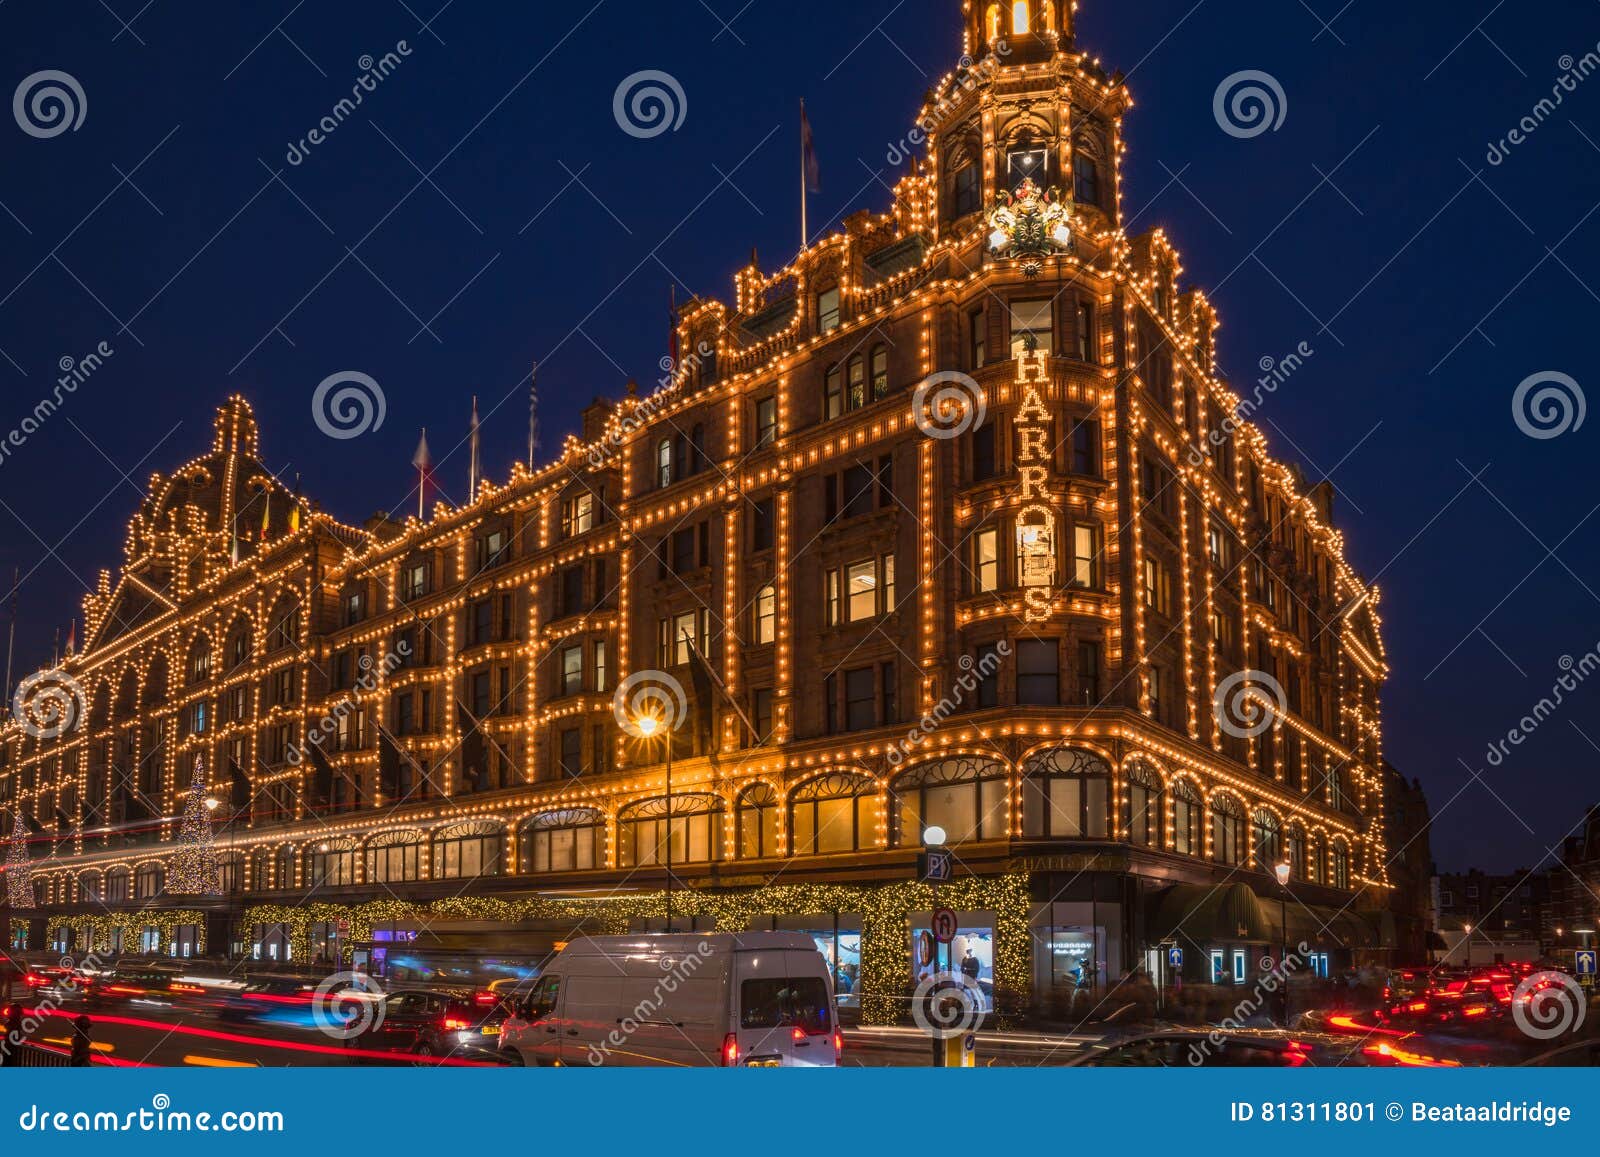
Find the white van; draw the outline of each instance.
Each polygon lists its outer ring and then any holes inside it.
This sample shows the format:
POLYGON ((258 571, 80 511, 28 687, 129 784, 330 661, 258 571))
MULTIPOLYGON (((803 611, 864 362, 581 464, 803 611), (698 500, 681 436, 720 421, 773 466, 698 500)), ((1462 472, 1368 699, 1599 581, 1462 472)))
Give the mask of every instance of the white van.
POLYGON ((810 936, 795 932, 676 933, 574 938, 548 964, 503 1027, 500 1056, 512 1065, 836 1067, 842 1050, 829 967, 810 936))

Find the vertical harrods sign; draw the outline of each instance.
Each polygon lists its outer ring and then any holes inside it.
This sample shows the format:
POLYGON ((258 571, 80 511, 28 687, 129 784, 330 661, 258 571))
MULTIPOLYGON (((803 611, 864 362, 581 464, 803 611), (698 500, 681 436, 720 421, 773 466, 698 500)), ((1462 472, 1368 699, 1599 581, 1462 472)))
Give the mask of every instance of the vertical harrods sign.
POLYGON ((1039 390, 1048 380, 1049 355, 1043 350, 1024 350, 1018 354, 1016 383, 1022 390, 1022 402, 1014 419, 1018 441, 1018 470, 1022 508, 1016 521, 1019 580, 1024 592, 1024 621, 1031 622, 1047 621, 1056 579, 1056 514, 1047 489, 1051 457, 1051 417, 1039 390))

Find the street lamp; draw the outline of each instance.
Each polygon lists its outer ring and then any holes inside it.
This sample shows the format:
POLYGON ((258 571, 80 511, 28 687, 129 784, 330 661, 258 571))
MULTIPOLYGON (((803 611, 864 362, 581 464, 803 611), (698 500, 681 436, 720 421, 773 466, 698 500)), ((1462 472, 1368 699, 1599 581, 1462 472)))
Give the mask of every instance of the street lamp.
POLYGON ((665 932, 672 933, 673 845, 672 772, 673 746, 671 731, 665 728, 663 717, 653 714, 636 715, 633 720, 633 728, 638 737, 649 740, 660 734, 664 737, 665 763, 666 880, 664 895, 665 921, 665 932))
POLYGON ((215 812, 220 805, 221 801, 214 797, 207 797, 203 802, 205 809, 209 812, 215 812))
POLYGON ((1286 966, 1287 944, 1287 908, 1288 884, 1292 869, 1291 864, 1286 860, 1275 865, 1273 871, 1280 888, 1280 952, 1278 961, 1281 987, 1282 1017, 1283 1027, 1289 1028, 1289 1008, 1288 975, 1286 966))
POLYGON ((1464 923, 1464 930, 1463 942, 1464 950, 1463 967, 1470 967, 1470 938, 1473 926, 1469 923, 1464 923))

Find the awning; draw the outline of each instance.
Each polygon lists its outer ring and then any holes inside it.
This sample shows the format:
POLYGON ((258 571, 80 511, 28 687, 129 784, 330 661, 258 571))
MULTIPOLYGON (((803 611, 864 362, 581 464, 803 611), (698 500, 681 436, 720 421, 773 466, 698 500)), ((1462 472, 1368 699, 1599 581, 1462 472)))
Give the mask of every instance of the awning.
MULTIPOLYGON (((1290 898, 1287 905, 1288 929, 1287 941, 1292 944, 1303 942, 1313 948, 1375 949, 1397 947, 1398 939, 1394 915, 1388 911, 1363 912, 1300 904, 1290 898)), ((1263 901, 1273 943, 1285 940, 1281 922, 1282 905, 1263 901)))
POLYGON ((1246 884, 1238 883, 1224 886, 1174 885, 1155 899, 1151 921, 1151 938, 1157 942, 1169 940, 1208 943, 1272 943, 1271 929, 1259 898, 1246 884))

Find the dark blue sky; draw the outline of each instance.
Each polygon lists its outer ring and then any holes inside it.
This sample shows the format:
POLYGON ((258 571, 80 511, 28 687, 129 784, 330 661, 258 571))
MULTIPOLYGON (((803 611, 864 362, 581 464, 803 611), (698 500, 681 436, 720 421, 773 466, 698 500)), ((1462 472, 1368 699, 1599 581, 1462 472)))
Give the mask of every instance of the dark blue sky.
MULTIPOLYGON (((258 407, 268 461, 347 521, 404 504, 419 426, 441 458, 464 434, 471 394, 481 395, 490 476, 503 475, 525 444, 525 373, 538 359, 547 447, 592 396, 658 376, 669 288, 726 296, 752 245, 777 266, 797 242, 796 101, 807 99, 824 172, 812 222, 887 203, 890 146, 903 138, 925 90, 959 55, 958 0, 642 4, 628 0, 511 5, 421 0, 193 7, 164 0, 9 0, 0 10, 4 92, 43 69, 70 73, 87 98, 81 126, 45 140, 0 124, 0 434, 52 390, 57 364, 108 342, 116 353, 38 432, 0 461, 0 574, 22 567, 19 667, 41 663, 98 568, 119 562, 123 529, 150 469, 169 469, 206 447, 213 407, 238 390, 258 407), (345 369, 372 375, 388 398, 383 429, 336 444, 317 431, 309 401, 318 382, 345 369), (620 80, 647 68, 671 73, 687 98, 682 127, 648 140, 621 133, 611 107, 620 80), (355 85, 363 64, 405 40, 411 54, 298 166, 284 156, 355 85)), ((1600 40, 1600 4, 1576 0, 1503 6, 1492 1, 1082 0, 1080 42, 1130 77, 1126 202, 1138 227, 1163 225, 1221 311, 1223 371, 1246 393, 1262 362, 1306 344, 1315 352, 1258 414, 1277 450, 1335 482, 1353 563, 1380 581, 1393 677, 1387 691, 1386 747, 1403 772, 1421 777, 1439 816, 1432 839, 1441 866, 1534 864, 1599 800, 1600 687, 1583 687, 1497 768, 1484 754, 1600 637, 1600 497, 1591 475, 1600 420, 1546 441, 1525 437, 1513 420, 1512 394, 1529 375, 1558 371, 1600 389, 1593 350, 1600 300, 1600 75, 1580 82, 1498 166, 1485 156, 1600 40), (1212 109, 1219 83, 1242 69, 1271 73, 1287 98, 1282 126, 1249 140, 1222 133, 1212 109)), ((459 448, 442 469, 458 493, 467 469, 459 448)))

